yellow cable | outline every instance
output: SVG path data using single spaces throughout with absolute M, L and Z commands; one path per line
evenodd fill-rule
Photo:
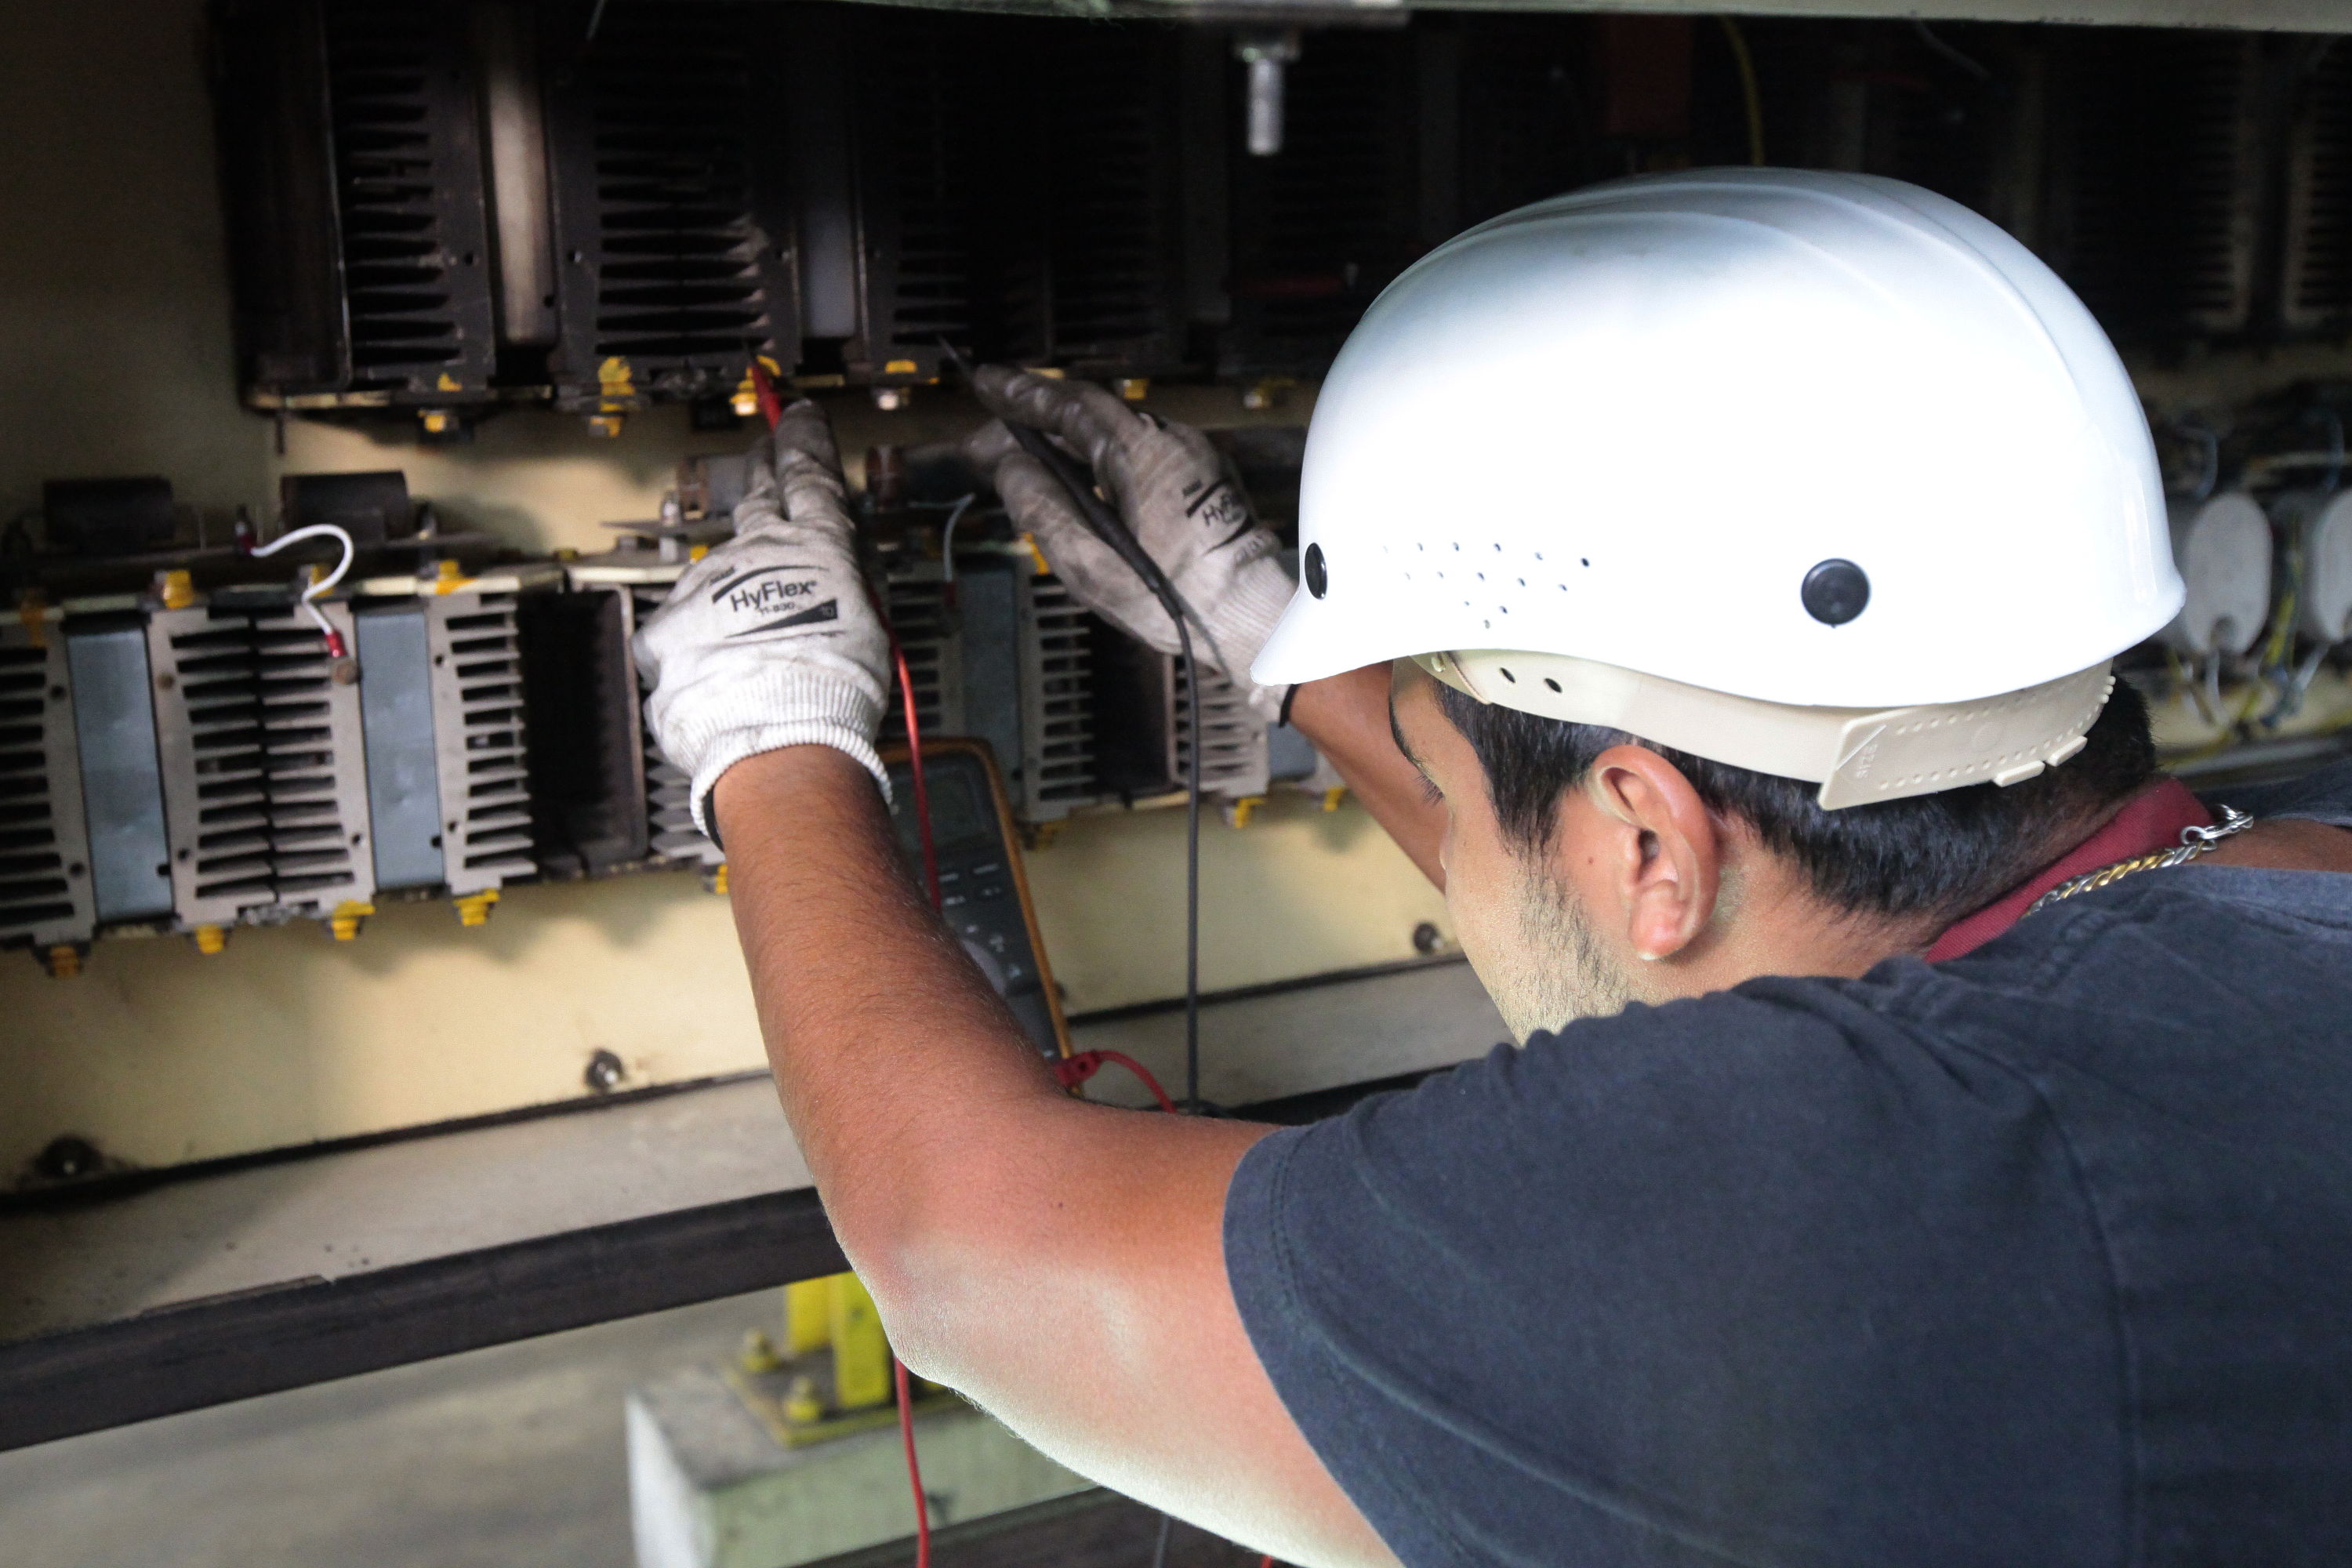
M 1749 48 L 1738 26 L 1729 16 L 1718 16 L 1717 19 L 1724 32 L 1740 79 L 1745 109 L 1750 164 L 1759 166 L 1766 163 L 1759 88 Z

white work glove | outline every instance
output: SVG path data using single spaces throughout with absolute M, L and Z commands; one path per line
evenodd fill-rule
M 1079 602 L 1160 653 L 1179 652 L 1177 631 L 1157 597 L 1128 563 L 1090 531 L 1051 471 L 1021 449 L 1003 422 L 1014 421 L 1045 432 L 1091 468 L 1097 483 L 1192 614 L 1194 653 L 1244 691 L 1254 710 L 1270 722 L 1277 719 L 1287 688 L 1258 688 L 1249 669 L 1293 594 L 1294 581 L 1278 558 L 1279 542 L 1255 519 L 1212 444 L 1197 429 L 1142 416 L 1101 386 L 985 365 L 973 377 L 982 404 L 999 417 L 966 439 L 964 453 L 991 480 L 1017 526 L 1031 534 L 1046 563 Z
M 709 814 L 710 792 L 728 767 L 757 753 L 799 744 L 829 744 L 862 763 L 889 789 L 875 744 L 889 689 L 887 642 L 861 576 L 835 440 L 822 410 L 803 399 L 786 409 L 772 434 L 752 450 L 749 488 L 735 511 L 736 537 L 688 568 L 633 643 L 639 669 L 654 688 L 646 706 L 649 729 L 665 758 L 692 777 L 692 809 L 697 826 L 717 839 Z

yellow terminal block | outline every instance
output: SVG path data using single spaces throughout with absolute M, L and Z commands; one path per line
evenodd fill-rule
M 480 927 L 488 923 L 492 906 L 500 900 L 499 890 L 493 889 L 458 897 L 453 900 L 461 926 Z
M 625 424 L 623 416 L 616 414 L 596 414 L 589 416 L 587 422 L 589 434 L 593 437 L 606 439 L 617 438 L 622 435 Z
M 909 359 L 887 360 L 883 367 L 883 374 L 892 375 L 915 375 L 919 374 L 919 365 L 916 361 Z
M 784 1323 L 787 1356 L 799 1357 L 827 1347 L 830 1342 L 830 1279 L 823 1277 L 789 1283 L 784 1289 Z
M 58 944 L 48 949 L 47 969 L 51 978 L 62 980 L 77 978 L 81 973 L 81 954 L 78 948 L 70 944 Z
M 1150 385 L 1150 378 L 1145 377 L 1115 378 L 1111 383 L 1111 388 L 1122 400 L 1132 403 L 1140 403 L 1148 397 Z
M 191 933 L 195 947 L 200 954 L 210 956 L 217 955 L 225 950 L 227 933 L 225 927 L 215 924 L 194 926 Z
M 429 409 L 422 412 L 420 416 L 421 427 L 425 434 L 436 436 L 449 434 L 457 426 L 456 416 L 447 410 Z
M 1239 798 L 1230 803 L 1227 813 L 1229 826 L 1236 829 L 1244 828 L 1248 826 L 1257 807 L 1265 803 L 1265 796 L 1251 795 Z
M 829 1278 L 829 1333 L 834 1355 L 835 1400 L 841 1410 L 853 1411 L 885 1405 L 893 1395 L 892 1356 L 871 1296 L 853 1272 Z
M 346 900 L 338 904 L 331 913 L 329 922 L 333 940 L 340 942 L 352 941 L 359 934 L 362 920 L 376 913 L 375 907 L 370 903 Z
M 710 546 L 707 543 L 696 543 L 689 546 L 688 552 L 688 562 L 698 562 L 703 559 L 709 553 Z
M 465 575 L 457 560 L 446 558 L 438 561 L 433 588 L 437 596 L 463 591 L 470 586 L 475 580 Z
M 1026 549 L 1034 563 L 1034 574 L 1040 576 L 1050 574 L 1051 568 L 1033 533 L 1024 531 L 1020 535 L 1019 543 Z
M 163 608 L 175 610 L 193 606 L 197 601 L 191 574 L 184 569 L 173 569 L 161 574 L 158 583 L 158 595 Z
M 1339 785 L 1328 788 L 1323 792 L 1322 804 L 1322 810 L 1327 813 L 1339 811 L 1348 793 L 1347 786 Z

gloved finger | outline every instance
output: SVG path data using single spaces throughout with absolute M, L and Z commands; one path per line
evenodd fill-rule
M 850 529 L 844 479 L 830 422 L 815 403 L 803 398 L 786 407 L 772 432 L 775 477 L 784 518 L 796 527 L 812 527 L 845 534 Z
M 981 403 L 999 416 L 1059 436 L 1090 465 L 1099 468 L 1114 454 L 1124 454 L 1152 433 L 1152 427 L 1107 389 L 1087 382 L 1048 378 L 1003 366 L 984 365 L 973 372 L 973 387 Z
M 1002 420 L 991 420 L 967 437 L 961 445 L 962 454 L 989 481 L 1019 527 L 1034 531 L 1038 519 L 1049 513 L 1072 522 L 1083 521 L 1065 489 L 1045 467 L 1023 449 Z

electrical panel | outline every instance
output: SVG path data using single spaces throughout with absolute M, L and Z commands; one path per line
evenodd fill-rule
M 556 407 L 614 416 L 656 399 L 732 398 L 756 355 L 779 367 L 798 363 L 800 324 L 778 82 L 766 73 L 781 54 L 772 9 L 751 5 L 579 5 L 545 6 L 538 57 L 554 277 L 552 350 L 547 370 Z M 509 225 L 507 192 L 499 191 L 500 221 Z
M 2297 334 L 2339 336 L 2352 328 L 2352 50 L 2338 38 L 2307 41 L 2294 93 L 2287 163 L 2280 308 L 2284 329 Z
M 232 233 L 240 363 L 249 402 L 274 407 L 468 405 L 491 400 L 497 350 L 469 5 L 461 0 L 423 0 L 390 6 L 362 0 L 235 0 L 219 7 L 216 54 L 226 193 Z

